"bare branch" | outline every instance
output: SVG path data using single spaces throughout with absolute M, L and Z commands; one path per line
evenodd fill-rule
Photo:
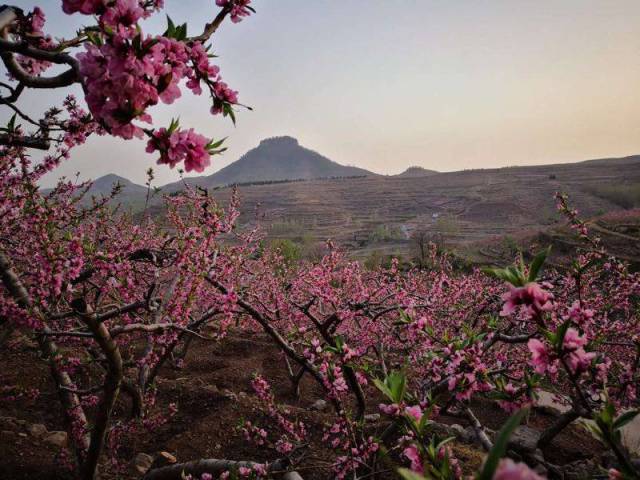
M 37 149 L 42 150 L 48 150 L 50 147 L 50 141 L 48 138 L 38 137 L 25 136 L 10 134 L 0 134 L 0 145 L 17 146 Z
M 203 43 L 209 40 L 210 37 L 215 33 L 226 17 L 230 11 L 229 7 L 225 7 L 218 13 L 214 20 L 206 25 L 202 34 L 198 36 L 189 38 L 192 42 L 201 42 Z
M 204 473 L 218 475 L 226 471 L 232 470 L 236 470 L 242 467 L 252 469 L 259 464 L 255 462 L 245 461 L 238 461 L 219 459 L 203 459 L 199 460 L 167 466 L 149 471 L 142 480 L 179 480 L 186 475 L 190 475 L 194 477 L 198 478 Z M 281 472 L 285 470 L 289 463 L 288 459 L 281 459 L 267 465 L 267 472 Z

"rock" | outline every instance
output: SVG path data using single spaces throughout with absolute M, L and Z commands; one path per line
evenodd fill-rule
M 461 437 L 464 433 L 465 432 L 465 428 L 458 424 L 450 424 L 449 429 L 452 433 L 454 435 L 457 437 Z
M 169 452 L 164 451 L 160 451 L 155 457 L 151 467 L 153 469 L 164 467 L 177 463 L 177 458 Z
M 16 420 L 18 420 L 13 417 L 3 416 L 0 416 L 0 426 L 7 428 L 12 428 L 16 426 L 17 425 Z
M 171 453 L 164 451 L 160 451 L 162 452 L 159 452 L 157 460 L 158 460 L 164 464 L 173 464 L 177 463 L 177 458 L 173 455 Z
M 225 389 L 222 393 L 223 397 L 230 400 L 235 401 L 237 401 L 238 398 L 236 394 L 233 392 L 227 389 Z
M 203 387 L 203 389 L 206 393 L 211 395 L 214 396 L 218 396 L 220 393 L 220 391 L 217 386 L 213 385 L 207 385 Z
M 61 448 L 67 445 L 67 433 L 63 431 L 54 431 L 49 433 L 43 438 L 46 442 L 56 447 Z
M 592 478 L 595 473 L 598 473 L 598 466 L 591 460 L 578 460 L 565 465 L 561 467 L 562 472 L 565 480 L 579 480 L 587 478 Z
M 541 464 L 539 464 L 535 466 L 533 470 L 539 475 L 543 477 L 543 478 L 547 478 L 548 476 L 548 472 L 547 468 L 543 465 Z
M 295 471 L 290 471 L 292 472 L 288 472 L 281 478 L 284 480 L 303 480 L 303 478 Z
M 138 453 L 132 462 L 132 466 L 135 473 L 143 475 L 150 469 L 152 465 L 154 460 L 152 456 L 145 453 Z
M 469 426 L 465 428 L 461 434 L 460 439 L 464 442 L 470 444 L 474 444 L 479 443 L 477 436 L 473 427 Z
M 537 443 L 540 436 L 540 432 L 532 428 L 525 425 L 520 425 L 513 432 L 509 440 L 508 447 L 518 452 L 534 453 L 537 448 Z
M 19 432 L 18 435 L 19 436 L 25 438 L 28 436 L 27 434 L 23 432 Z
M 46 426 L 42 424 L 32 424 L 27 427 L 27 429 L 28 433 L 35 438 L 39 439 L 40 438 L 44 437 L 48 432 Z
M 246 392 L 241 391 L 241 392 L 238 393 L 238 398 L 244 399 L 248 396 Z
M 311 410 L 319 411 L 323 411 L 327 409 L 328 408 L 328 404 L 325 400 L 319 399 L 313 403 L 310 407 Z
M 371 423 L 379 421 L 381 417 L 380 414 L 376 413 L 372 414 L 368 414 L 364 416 L 365 423 L 366 422 L 371 422 Z

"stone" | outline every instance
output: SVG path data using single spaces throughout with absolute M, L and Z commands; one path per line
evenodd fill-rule
M 324 411 L 328 408 L 328 404 L 325 400 L 319 399 L 320 400 L 316 400 L 310 407 L 310 410 L 320 411 Z
M 67 433 L 63 431 L 54 431 L 48 433 L 44 438 L 45 441 L 51 445 L 60 448 L 66 446 L 67 442 Z
M 32 424 L 27 427 L 27 432 L 33 437 L 38 439 L 44 437 L 48 432 L 46 426 L 42 424 Z
M 159 454 L 159 459 L 166 464 L 173 464 L 177 463 L 177 458 L 173 455 L 170 453 L 165 451 L 161 451 Z
M 366 422 L 371 422 L 371 423 L 380 421 L 381 415 L 377 413 L 373 413 L 375 414 L 368 414 L 364 416 L 365 423 Z
M 596 463 L 590 460 L 577 460 L 561 467 L 562 472 L 566 480 L 579 480 L 587 478 L 592 478 L 595 473 L 598 473 L 599 469 Z
M 216 385 L 207 385 L 203 387 L 203 390 L 208 394 L 216 396 L 220 394 L 220 391 Z
M 470 444 L 474 444 L 479 442 L 475 431 L 472 426 L 469 426 L 465 428 L 461 434 L 460 439 L 464 442 Z
M 525 425 L 520 425 L 513 432 L 509 440 L 508 447 L 516 451 L 521 452 L 532 453 L 536 451 L 537 447 L 537 443 L 540 436 L 540 432 L 532 428 Z
M 4 416 L 0 416 L 0 426 L 10 428 L 15 427 L 17 424 L 16 419 L 13 417 Z
M 303 480 L 303 479 L 298 472 L 294 471 L 289 471 L 291 472 L 287 472 L 282 478 L 284 480 Z
M 150 469 L 152 465 L 154 460 L 152 456 L 145 453 L 138 453 L 132 461 L 132 465 L 134 472 L 143 475 Z
M 225 389 L 222 393 L 223 397 L 229 400 L 233 401 L 237 401 L 238 398 L 236 394 L 233 392 L 227 389 Z
M 455 437 L 460 437 L 464 435 L 465 429 L 464 427 L 458 424 L 450 424 L 449 428 L 453 435 L 457 436 Z

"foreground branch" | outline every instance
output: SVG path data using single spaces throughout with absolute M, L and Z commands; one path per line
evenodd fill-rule
M 144 476 L 143 480 L 180 480 L 187 475 L 191 475 L 196 478 L 200 478 L 202 474 L 207 473 L 218 476 L 226 471 L 236 471 L 242 467 L 251 469 L 263 465 L 256 462 L 248 461 L 238 461 L 219 459 L 202 459 L 194 461 L 172 465 L 156 469 L 150 471 Z M 288 459 L 280 459 L 266 465 L 266 470 L 271 473 L 278 472 L 283 472 L 289 464 Z

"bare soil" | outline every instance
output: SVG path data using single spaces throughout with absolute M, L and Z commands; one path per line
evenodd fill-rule
M 289 405 L 292 414 L 305 421 L 311 434 L 311 449 L 299 469 L 305 479 L 327 479 L 333 477 L 325 467 L 332 457 L 321 441 L 323 429 L 332 419 L 331 413 L 311 411 L 309 406 L 319 398 L 319 388 L 308 378 L 303 379 L 300 400 L 293 397 L 282 357 L 265 336 L 258 334 L 229 337 L 219 344 L 202 341 L 194 342 L 181 369 L 166 368 L 158 382 L 158 410 L 165 413 L 170 402 L 178 404 L 178 413 L 152 432 L 142 432 L 127 438 L 119 452 L 119 461 L 127 465 L 140 451 L 152 455 L 164 450 L 175 456 L 179 462 L 203 458 L 268 461 L 279 457 L 275 451 L 256 447 L 246 442 L 236 428 L 243 419 L 257 420 L 260 416 L 250 384 L 253 373 L 260 373 L 270 381 L 278 401 Z M 46 365 L 38 356 L 37 348 L 22 340 L 12 347 L 0 352 L 0 361 L 4 368 L 0 375 L 0 385 L 7 387 L 17 385 L 24 391 L 37 388 L 41 394 L 34 399 L 8 400 L 5 391 L 0 399 L 0 478 L 15 480 L 55 480 L 73 478 L 56 460 L 60 450 L 28 434 L 28 426 L 42 422 L 49 431 L 63 430 L 61 412 Z M 602 447 L 579 427 L 571 427 L 558 437 L 544 453 L 548 460 L 561 465 L 579 459 L 598 457 Z M 476 447 L 454 442 L 454 450 L 468 474 L 480 465 L 483 457 Z M 495 406 L 482 402 L 473 406 L 482 422 L 492 429 L 498 429 L 507 416 Z M 531 427 L 542 429 L 554 419 L 548 414 L 533 412 L 528 422 Z M 381 399 L 376 392 L 369 391 L 368 413 L 377 413 L 377 405 Z M 117 475 L 105 467 L 103 478 L 136 478 L 129 467 L 123 475 Z M 370 425 L 372 435 L 380 434 L 387 425 L 383 419 Z M 117 414 L 122 417 L 129 408 L 122 395 Z M 466 425 L 463 419 L 443 416 L 439 421 Z

